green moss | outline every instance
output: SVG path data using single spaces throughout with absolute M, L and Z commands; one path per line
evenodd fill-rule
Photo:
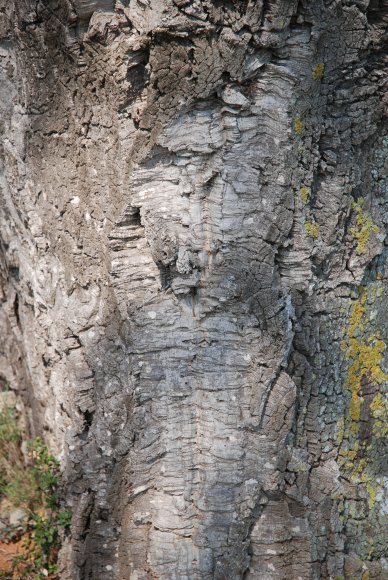
M 361 197 L 357 202 L 353 201 L 352 204 L 352 208 L 356 214 L 355 225 L 350 228 L 350 232 L 357 242 L 356 254 L 360 255 L 365 253 L 368 242 L 372 233 L 379 234 L 379 229 L 377 225 L 375 225 L 369 214 L 363 211 L 363 200 Z
M 312 70 L 312 76 L 314 80 L 320 80 L 323 78 L 325 69 L 325 64 L 323 63 L 318 63 Z
M 310 189 L 304 186 L 300 188 L 300 197 L 303 203 L 303 204 L 307 204 L 309 199 L 310 193 Z
M 314 222 L 305 222 L 304 226 L 307 234 L 315 239 L 319 238 L 320 231 L 320 225 Z
M 304 127 L 300 114 L 296 114 L 298 115 L 295 117 L 293 125 L 294 131 L 297 135 L 301 135 L 303 133 L 304 129 Z

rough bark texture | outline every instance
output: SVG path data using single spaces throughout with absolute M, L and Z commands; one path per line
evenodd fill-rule
M 388 6 L 386 0 L 0 0 L 0 96 L 2 141 L 0 175 L 0 289 L 0 375 L 23 399 L 33 431 L 43 428 L 46 439 L 63 461 L 67 499 L 74 513 L 72 531 L 61 555 L 63 580 L 224 579 L 387 578 L 388 468 L 384 357 L 388 333 L 385 232 L 388 221 L 386 106 Z

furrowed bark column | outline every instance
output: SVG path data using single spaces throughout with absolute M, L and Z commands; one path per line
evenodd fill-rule
M 289 1 L 130 0 L 0 1 L 1 132 L 0 275 L 0 374 L 24 402 L 33 433 L 41 430 L 63 463 L 66 498 L 73 511 L 72 532 L 60 553 L 63 580 L 223 579 L 384 578 L 387 574 L 385 517 L 387 513 L 386 406 L 383 390 L 388 378 L 385 346 L 388 333 L 385 236 L 387 221 L 386 41 L 388 9 L 383 0 Z

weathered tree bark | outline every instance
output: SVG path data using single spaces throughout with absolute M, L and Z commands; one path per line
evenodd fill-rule
M 386 578 L 388 493 L 386 375 L 388 328 L 385 237 L 388 215 L 386 96 L 388 3 L 383 0 L 0 0 L 0 104 L 1 108 L 0 225 L 0 373 L 23 400 L 33 431 L 43 429 L 47 442 L 63 461 L 67 499 L 74 513 L 72 531 L 61 554 L 62 579 L 233 579 Z

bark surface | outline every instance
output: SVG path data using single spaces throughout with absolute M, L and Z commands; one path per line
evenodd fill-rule
M 382 579 L 388 577 L 387 545 L 388 483 L 386 375 L 388 332 L 387 248 L 384 244 L 388 219 L 387 57 L 388 3 L 384 0 L 0 0 L 0 333 L 0 373 L 23 400 L 32 431 L 43 429 L 47 441 L 63 462 L 67 500 L 73 511 L 72 533 L 61 551 L 62 580 L 229 579 Z

